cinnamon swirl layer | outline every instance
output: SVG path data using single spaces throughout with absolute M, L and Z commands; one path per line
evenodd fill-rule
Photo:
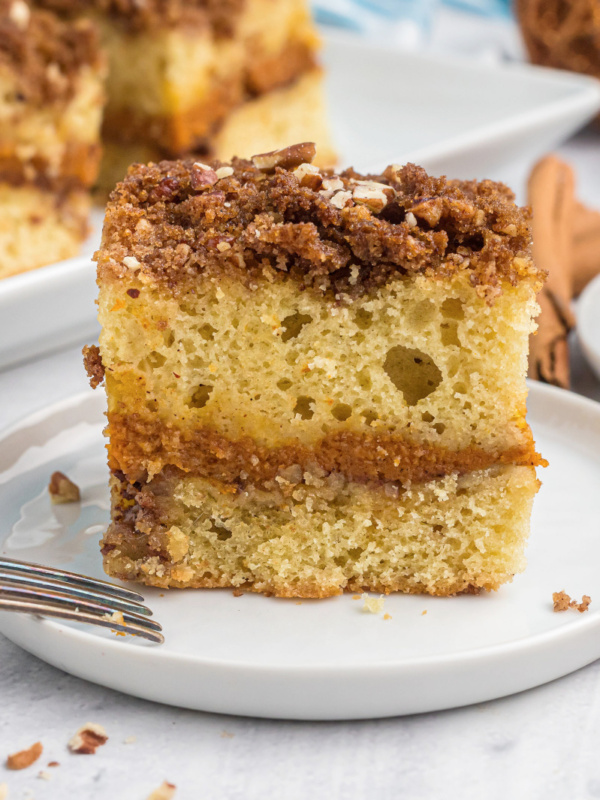
M 402 592 L 441 595 L 496 589 L 525 567 L 524 546 L 527 538 L 532 501 L 538 486 L 533 468 L 496 467 L 462 476 L 454 475 L 402 489 L 392 483 L 375 486 L 350 483 L 337 473 L 324 477 L 312 472 L 309 482 L 298 483 L 292 474 L 261 490 L 253 486 L 232 487 L 167 469 L 147 484 L 131 484 L 118 473 L 112 477 L 112 523 L 102 542 L 105 569 L 110 576 L 161 587 L 230 588 L 273 594 L 282 597 L 327 597 L 347 591 Z

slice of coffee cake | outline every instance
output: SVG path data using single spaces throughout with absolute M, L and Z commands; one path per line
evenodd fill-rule
M 109 202 L 98 263 L 101 351 L 88 350 L 87 363 L 95 384 L 106 376 L 113 520 L 101 546 L 108 574 L 164 587 L 235 587 L 282 596 L 323 597 L 349 590 L 423 592 L 442 595 L 496 588 L 522 570 L 532 502 L 538 486 L 534 467 L 540 463 L 525 416 L 527 350 L 542 276 L 531 261 L 528 212 L 515 206 L 509 189 L 489 181 L 461 183 L 428 177 L 418 166 L 389 167 L 382 176 L 321 172 L 311 165 L 315 147 L 307 143 L 229 165 L 174 162 L 132 168 Z
M 97 177 L 100 158 L 99 136 L 103 101 L 104 66 L 95 32 L 88 22 L 63 22 L 47 11 L 34 10 L 23 0 L 0 0 L 0 113 L 2 121 L 0 128 L 0 278 L 74 255 L 87 232 L 90 187 Z

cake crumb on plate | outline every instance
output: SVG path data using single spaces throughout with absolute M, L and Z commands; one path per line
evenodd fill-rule
M 383 596 L 377 597 L 372 597 L 365 593 L 360 597 L 364 600 L 362 610 L 368 613 L 377 614 L 383 611 L 385 601 Z
M 560 612 L 572 608 L 582 613 L 586 611 L 591 603 L 591 598 L 587 595 L 583 595 L 581 604 L 576 602 L 578 601 L 572 599 L 566 592 L 562 591 L 553 593 L 553 612 Z

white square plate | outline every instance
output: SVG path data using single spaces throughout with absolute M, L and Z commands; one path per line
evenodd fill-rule
M 499 177 L 516 164 L 531 161 L 553 147 L 592 118 L 600 107 L 600 84 L 592 78 L 519 64 L 493 65 L 462 59 L 402 52 L 358 40 L 338 37 L 329 41 L 325 54 L 332 125 L 342 164 L 375 171 L 393 162 L 415 161 L 435 173 L 467 178 Z M 0 368 L 97 335 L 95 270 L 89 258 L 99 243 L 101 216 L 99 211 L 94 220 L 94 231 L 79 257 L 0 281 Z

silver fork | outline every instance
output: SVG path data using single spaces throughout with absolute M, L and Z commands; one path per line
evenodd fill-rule
M 0 611 L 5 610 L 66 619 L 87 623 L 142 637 L 156 643 L 164 642 L 161 625 L 150 619 L 152 611 L 143 604 L 144 598 L 138 593 L 107 582 L 74 573 L 11 559 L 0 556 Z

